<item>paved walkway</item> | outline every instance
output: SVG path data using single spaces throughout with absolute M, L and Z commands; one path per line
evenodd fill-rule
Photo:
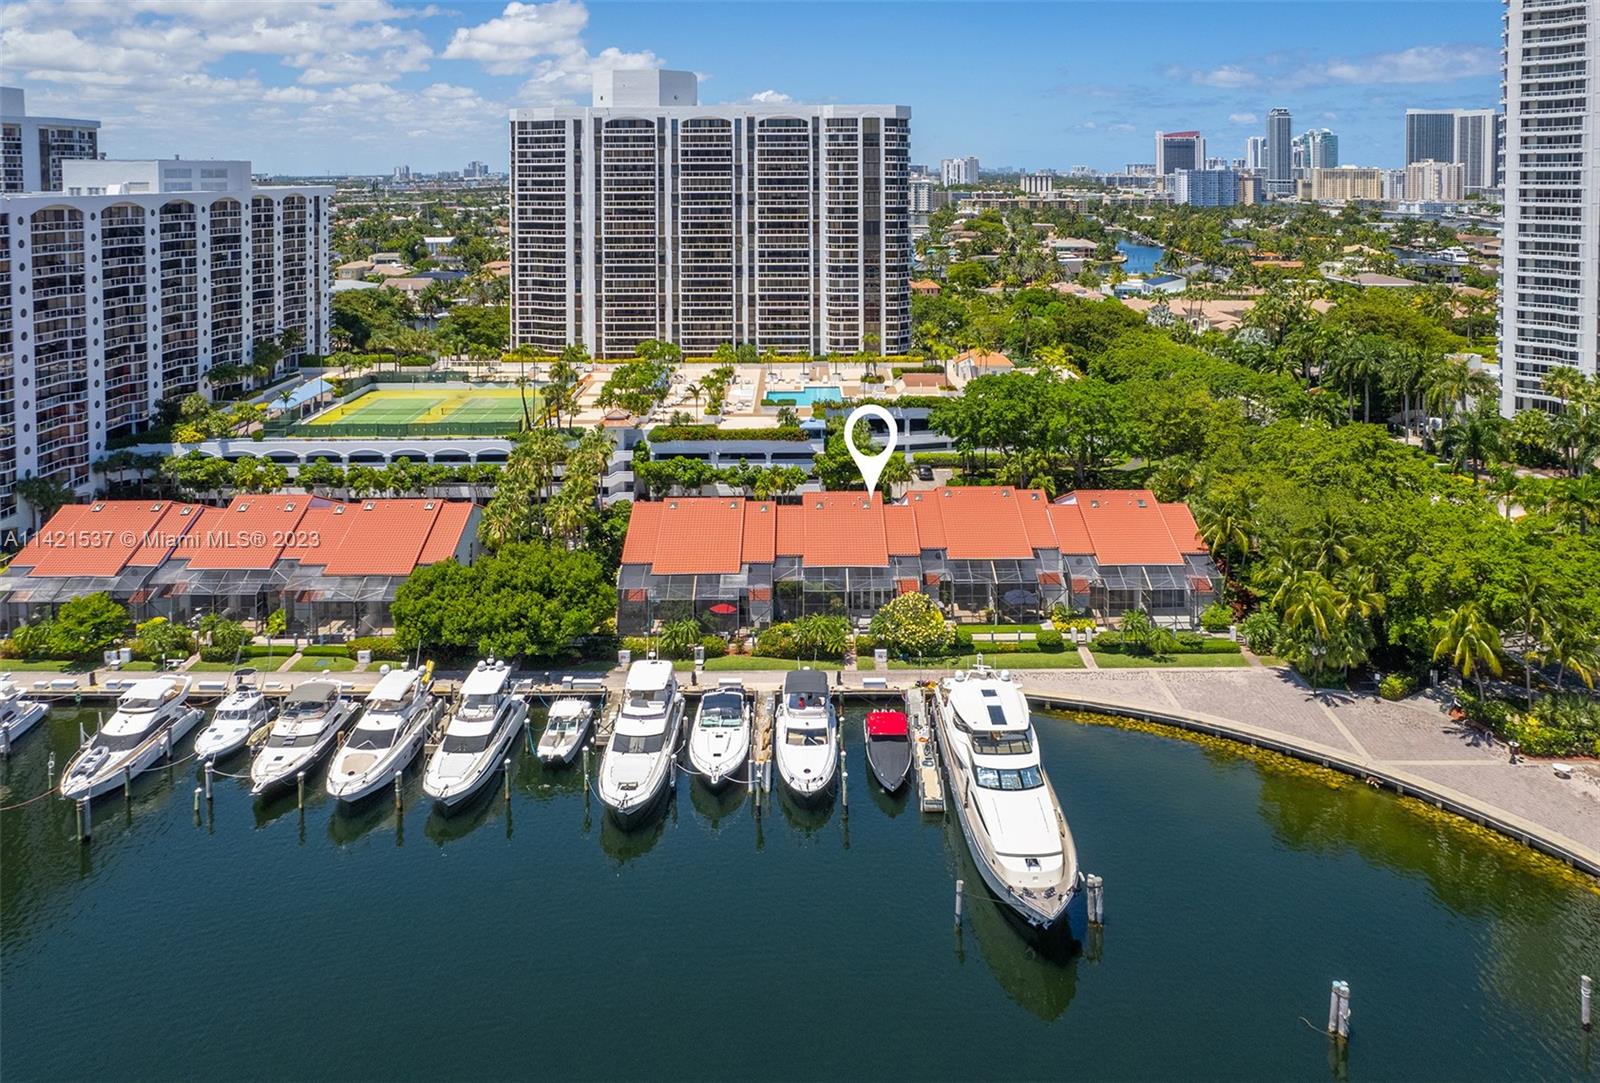
M 1422 697 L 1395 704 L 1361 693 L 1313 691 L 1286 669 L 1264 667 L 1017 671 L 1029 696 L 1090 707 L 1176 716 L 1239 739 L 1276 745 L 1428 795 L 1511 834 L 1541 840 L 1580 860 L 1600 876 L 1600 760 L 1574 760 L 1570 780 L 1555 776 L 1550 759 L 1511 764 L 1506 748 L 1473 728 L 1450 720 L 1444 702 Z M 860 689 L 865 676 L 887 677 L 892 688 L 945 676 L 945 671 L 892 670 L 885 673 L 841 671 L 845 687 Z M 715 672 L 702 674 L 701 685 L 734 676 L 753 690 L 781 688 L 784 671 Z M 371 689 L 379 673 L 335 673 L 359 692 Z M 620 690 L 624 673 L 614 670 L 578 675 Z M 320 674 L 279 672 L 270 679 L 286 688 Z M 39 684 L 58 694 L 73 690 L 43 679 Z M 30 674 L 18 673 L 18 682 L 28 689 Z M 118 675 L 102 670 L 99 682 Z M 440 671 L 443 680 L 461 675 Z

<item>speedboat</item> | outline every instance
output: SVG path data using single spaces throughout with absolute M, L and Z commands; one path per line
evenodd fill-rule
M 8 673 L 0 676 L 0 755 L 8 755 L 13 742 L 45 717 L 48 707 L 43 703 L 23 698 L 23 689 L 14 683 Z
M 1042 765 L 1026 699 L 1007 673 L 980 666 L 941 680 L 934 698 L 934 714 L 952 801 L 975 864 L 993 893 L 1032 929 L 1047 930 L 1061 920 L 1081 880 L 1074 842 L 1055 793 Z
M 839 745 L 837 721 L 824 673 L 809 668 L 790 672 L 785 679 L 775 725 L 775 759 L 781 781 L 795 797 L 808 801 L 815 800 L 828 791 L 836 777 L 839 760 Z
M 203 761 L 220 759 L 242 749 L 257 730 L 271 721 L 277 711 L 260 689 L 247 682 L 251 671 L 242 671 L 234 689 L 216 708 L 209 723 L 197 735 L 194 747 L 195 756 Z
M 621 826 L 628 827 L 642 821 L 669 787 L 685 707 L 669 660 L 646 659 L 631 663 L 626 679 L 623 700 L 617 715 L 611 741 L 602 758 L 597 781 L 597 793 Z
M 750 717 L 742 685 L 733 681 L 703 695 L 688 740 L 689 765 L 714 791 L 742 772 L 750 751 Z
M 441 706 L 430 693 L 432 681 L 432 663 L 421 669 L 386 670 L 365 700 L 362 713 L 330 764 L 326 785 L 327 793 L 341 801 L 352 804 L 383 789 L 405 770 L 423 744 Z
M 548 766 L 570 765 L 579 753 L 588 737 L 596 712 L 594 706 L 588 699 L 567 697 L 555 701 L 549 708 L 546 727 L 536 746 L 536 754 L 541 762 Z
M 137 681 L 120 695 L 115 711 L 98 732 L 88 737 L 65 769 L 60 785 L 61 796 L 70 800 L 96 797 L 119 787 L 155 763 L 203 719 L 204 712 L 187 704 L 190 679 L 182 676 L 163 676 Z
M 299 684 L 287 695 L 263 745 L 253 759 L 250 773 L 253 795 L 259 796 L 278 786 L 295 782 L 299 773 L 310 769 L 326 754 L 356 711 L 355 703 L 343 695 L 339 682 L 328 680 L 311 680 Z
M 912 758 L 907 716 L 903 712 L 890 710 L 870 711 L 864 719 L 863 726 L 867 761 L 872 774 L 885 791 L 893 794 L 904 785 L 909 774 Z
M 480 661 L 461 686 L 460 697 L 439 745 L 429 759 L 424 772 L 423 790 L 446 810 L 461 803 L 476 793 L 501 765 L 528 712 L 527 702 L 509 691 L 511 670 L 505 661 Z

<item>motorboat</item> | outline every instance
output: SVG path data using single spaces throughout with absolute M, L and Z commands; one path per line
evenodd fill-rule
M 197 735 L 194 747 L 195 756 L 202 761 L 222 759 L 244 748 L 251 736 L 272 720 L 276 713 L 276 708 L 260 689 L 249 683 L 250 670 L 238 673 L 235 687 L 214 710 L 211 720 Z
M 642 821 L 670 786 L 685 705 L 669 660 L 648 659 L 632 662 L 626 678 L 622 703 L 616 716 L 611 740 L 601 759 L 597 782 L 597 793 L 619 824 L 627 828 Z
M 743 686 L 737 682 L 730 682 L 702 695 L 688 741 L 689 765 L 711 789 L 719 789 L 731 779 L 742 780 L 744 767 L 749 757 L 751 741 L 751 718 Z
M 527 702 L 510 691 L 511 670 L 505 661 L 480 661 L 461 684 L 460 695 L 439 744 L 427 762 L 423 780 L 423 791 L 445 809 L 454 808 L 478 792 L 502 764 L 528 713 Z
M 548 766 L 570 765 L 582 749 L 592 727 L 596 713 L 595 706 L 590 700 L 577 697 L 567 697 L 556 700 L 549 709 L 545 729 L 536 746 L 536 755 L 542 763 Z
M 776 717 L 774 741 L 776 763 L 780 780 L 793 796 L 802 800 L 815 800 L 827 792 L 834 783 L 839 763 L 839 742 L 837 720 L 824 673 L 808 668 L 790 672 L 786 677 Z
M 326 784 L 327 793 L 341 801 L 352 804 L 385 788 L 407 768 L 425 741 L 442 705 L 431 695 L 432 663 L 421 669 L 386 670 L 364 702 L 361 714 L 330 764 Z
M 172 751 L 173 746 L 203 720 L 204 712 L 186 703 L 191 681 L 186 676 L 161 676 L 137 681 L 121 693 L 113 714 L 94 735 L 89 735 L 67 766 L 60 784 L 61 795 L 69 800 L 90 799 L 120 787 Z
M 12 681 L 10 674 L 0 674 L 0 756 L 9 755 L 13 742 L 46 716 L 48 709 L 46 704 L 24 698 L 23 689 Z
M 1007 673 L 980 666 L 941 680 L 934 698 L 935 723 L 949 785 L 949 800 L 953 805 L 975 865 L 994 894 L 1031 928 L 1046 930 L 1060 922 L 1081 881 L 1074 842 L 1058 800 L 1043 768 L 1026 698 Z
M 300 772 L 309 771 L 332 747 L 357 710 L 353 701 L 344 695 L 340 683 L 332 680 L 310 680 L 297 685 L 285 698 L 264 743 L 253 759 L 250 773 L 252 794 L 259 796 L 279 786 L 294 783 Z
M 891 710 L 870 711 L 862 722 L 867 761 L 872 774 L 885 791 L 893 794 L 904 785 L 909 775 L 912 757 L 907 716 L 904 712 Z

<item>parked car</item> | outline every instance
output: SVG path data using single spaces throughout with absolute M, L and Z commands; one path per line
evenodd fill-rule
M 926 481 L 930 481 L 934 480 L 934 472 L 932 466 L 925 464 L 921 464 L 916 467 L 916 475 L 919 480 Z

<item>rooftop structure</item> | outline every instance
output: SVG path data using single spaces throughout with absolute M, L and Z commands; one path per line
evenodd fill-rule
M 62 186 L 62 163 L 71 159 L 94 159 L 99 154 L 98 133 L 100 121 L 27 115 L 24 90 L 13 87 L 0 87 L 0 191 L 11 193 L 60 190 Z
M 1218 576 L 1186 505 L 1161 503 L 1147 490 L 1077 491 L 1051 503 L 1042 491 L 1002 487 L 949 487 L 913 492 L 897 503 L 851 491 L 808 494 L 795 504 L 706 496 L 635 503 L 619 571 L 619 630 L 646 632 L 657 622 L 695 615 L 711 626 L 757 626 L 810 614 L 838 614 L 865 619 L 898 594 L 922 591 L 956 616 L 993 611 L 1011 619 L 1039 618 L 1058 604 L 1115 615 L 1132 608 L 1191 619 L 1217 595 Z
M 360 633 L 388 627 L 388 607 L 400 582 L 418 567 L 452 558 L 469 562 L 476 554 L 477 507 L 471 503 L 424 499 L 380 499 L 347 504 L 293 493 L 237 496 L 225 509 L 170 501 L 109 500 L 61 507 L 0 575 L 0 624 L 7 628 L 48 615 L 70 598 L 103 590 L 132 609 L 137 620 L 159 615 L 181 622 L 197 611 L 218 612 L 237 619 L 258 619 L 281 606 L 290 614 L 290 631 L 305 632 L 341 627 Z

